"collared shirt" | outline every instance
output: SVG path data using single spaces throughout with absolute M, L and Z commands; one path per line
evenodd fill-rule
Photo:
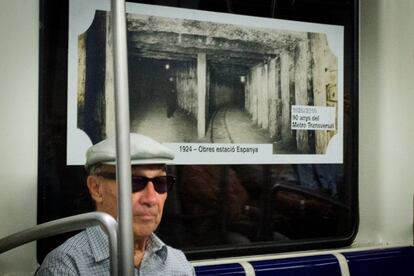
M 110 266 L 108 237 L 100 227 L 96 226 L 87 229 L 71 238 L 48 254 L 35 276 L 52 275 L 110 275 Z M 180 251 L 164 244 L 156 235 L 152 234 L 149 239 L 142 261 L 139 268 L 135 268 L 135 275 L 160 275 L 164 276 L 171 275 L 195 275 L 193 267 L 187 260 L 184 254 Z

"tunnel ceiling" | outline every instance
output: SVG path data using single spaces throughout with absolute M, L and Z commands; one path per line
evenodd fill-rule
M 223 24 L 201 21 L 178 19 L 174 19 L 159 17 L 130 14 L 128 16 L 128 32 L 129 54 L 147 58 L 170 60 L 186 61 L 190 60 L 194 61 L 197 57 L 197 53 L 206 53 L 208 62 L 210 66 L 230 65 L 235 67 L 248 68 L 257 64 L 267 59 L 274 57 L 283 50 L 293 47 L 297 42 L 306 36 L 306 32 L 278 31 L 267 29 L 250 28 L 227 24 Z

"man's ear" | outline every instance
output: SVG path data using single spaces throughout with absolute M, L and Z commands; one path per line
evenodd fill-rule
M 100 184 L 97 176 L 91 175 L 90 174 L 87 178 L 87 186 L 89 190 L 89 193 L 96 203 L 98 203 L 102 202 L 102 197 L 101 193 Z

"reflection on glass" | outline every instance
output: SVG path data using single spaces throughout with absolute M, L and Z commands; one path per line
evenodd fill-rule
M 177 166 L 173 169 L 178 179 L 175 189 L 169 196 L 162 224 L 158 233 L 167 243 L 185 249 L 239 245 L 257 245 L 263 242 L 283 243 L 302 239 L 310 239 L 336 237 L 348 234 L 351 223 L 349 216 L 350 208 L 346 202 L 348 197 L 343 186 L 343 165 L 327 164 L 307 164 L 293 165 L 279 165 L 187 166 Z

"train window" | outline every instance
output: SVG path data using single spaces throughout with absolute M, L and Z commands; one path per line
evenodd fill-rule
M 351 208 L 349 201 L 350 194 L 343 183 L 342 166 L 327 164 L 301 164 L 297 165 L 239 165 L 219 166 L 215 165 L 195 166 L 177 166 L 174 170 L 178 178 L 177 186 L 168 199 L 163 221 L 158 234 L 169 243 L 185 249 L 197 256 L 209 248 L 236 254 L 259 246 L 261 252 L 267 247 L 274 252 L 275 245 L 284 246 L 303 240 L 307 241 L 345 237 L 352 231 Z
M 131 2 L 141 4 L 180 8 L 186 11 L 196 10 L 221 17 L 226 15 L 285 20 L 344 28 L 341 42 L 342 56 L 337 64 L 328 53 L 321 63 L 311 54 L 301 56 L 299 47 L 294 43 L 302 39 L 306 45 L 329 45 L 317 31 L 293 35 L 285 31 L 278 37 L 291 52 L 291 65 L 282 67 L 282 57 L 271 34 L 258 29 L 248 30 L 216 24 L 215 33 L 233 34 L 228 38 L 215 39 L 203 35 L 201 31 L 173 36 L 156 24 L 173 29 L 180 25 L 192 30 L 203 24 L 192 21 L 164 21 L 151 16 L 145 24 L 138 19 L 128 22 L 131 29 L 149 24 L 141 35 L 129 34 L 129 46 L 131 129 L 168 142 L 183 142 L 177 151 L 207 152 L 212 151 L 236 149 L 236 145 L 270 143 L 274 162 L 253 154 L 241 160 L 210 157 L 200 160 L 201 154 L 192 161 L 179 163 L 168 168 L 177 178 L 177 183 L 168 196 L 162 222 L 156 233 L 167 243 L 185 251 L 190 259 L 244 255 L 350 245 L 356 234 L 358 223 L 357 195 L 358 185 L 358 137 L 357 133 L 358 109 L 357 59 L 358 47 L 358 0 L 216 0 L 212 1 L 150 0 Z M 73 2 L 96 2 L 92 0 L 41 0 L 39 115 L 38 223 L 93 210 L 85 185 L 85 174 L 83 165 L 71 163 L 73 154 L 78 148 L 69 148 L 69 124 L 76 124 L 93 144 L 107 137 L 113 116 L 101 96 L 108 92 L 107 55 L 108 40 L 101 33 L 109 32 L 106 12 L 98 11 L 75 43 L 79 55 L 70 57 L 69 28 L 69 13 Z M 342 126 L 342 141 L 337 148 L 341 158 L 333 160 L 322 158 L 328 142 L 337 132 L 293 127 L 295 107 L 301 109 L 303 105 L 316 107 L 304 111 L 321 112 L 332 110 L 342 113 L 333 124 Z M 265 91 L 277 91 L 284 73 L 288 83 L 287 96 L 267 97 L 264 103 L 252 104 L 254 96 Z M 197 79 L 204 75 L 205 91 L 203 124 L 200 131 L 200 111 L 191 91 L 197 90 Z M 38 241 L 38 260 L 42 260 L 47 253 L 66 239 L 68 235 Z M 76 121 L 70 120 L 70 89 L 78 91 Z M 323 85 L 311 71 L 322 64 Z M 319 108 L 318 90 L 323 89 L 324 109 Z M 295 65 L 300 60 L 308 62 L 305 71 Z M 261 150 L 253 146 L 239 149 L 250 153 Z M 338 94 L 337 79 L 342 79 L 342 92 Z M 277 159 L 286 153 L 299 158 Z M 305 88 L 301 99 L 297 94 L 302 84 Z M 200 75 L 198 63 L 207 64 Z M 207 55 L 197 55 L 199 49 L 207 50 Z M 325 53 L 330 46 L 320 46 Z M 254 118 L 259 113 L 267 119 Z M 267 73 L 270 80 L 259 77 Z M 73 67 L 78 73 L 73 79 Z M 160 96 L 163 90 L 168 92 L 166 96 Z M 175 40 L 173 47 L 167 40 Z M 238 97 L 234 91 L 243 91 Z

